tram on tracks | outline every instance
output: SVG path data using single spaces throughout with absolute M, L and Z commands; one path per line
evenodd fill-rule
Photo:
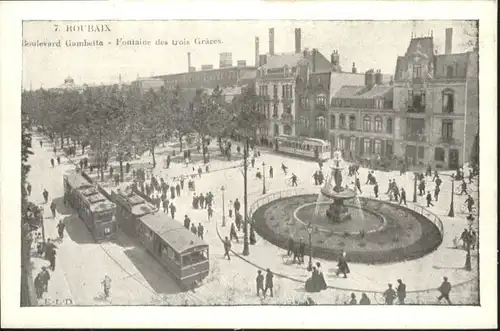
M 140 241 L 162 266 L 166 268 L 177 282 L 184 290 L 191 289 L 197 286 L 201 280 L 207 276 L 209 272 L 209 247 L 207 243 L 188 230 L 181 224 L 164 213 L 150 213 L 139 218 L 137 232 Z
M 64 181 L 64 200 L 70 204 L 72 208 L 76 210 L 80 218 L 82 219 L 96 241 L 111 239 L 116 235 L 117 223 L 115 217 L 116 205 L 99 192 L 98 187 L 89 182 L 79 171 L 66 173 L 63 177 Z
M 317 160 L 325 161 L 331 158 L 331 144 L 327 141 L 319 139 L 306 137 L 297 137 L 284 135 L 280 135 L 275 138 L 275 150 L 279 152 L 303 157 L 312 158 Z
M 152 213 L 157 212 L 159 209 L 132 191 L 131 187 L 124 190 L 112 190 L 111 197 L 117 208 L 116 213 L 116 217 L 119 227 L 128 235 L 132 237 L 138 237 L 137 228 L 140 221 L 140 217 Z

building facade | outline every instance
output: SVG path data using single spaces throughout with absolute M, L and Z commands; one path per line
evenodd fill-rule
M 452 54 L 451 43 L 452 32 L 447 28 L 445 54 L 438 55 L 435 50 L 432 36 L 412 39 L 405 55 L 397 59 L 394 88 L 395 126 L 395 152 L 400 155 L 404 155 L 410 165 L 431 165 L 443 169 L 455 169 L 470 159 L 473 148 L 475 137 L 478 132 L 479 112 L 478 77 L 478 60 L 477 51 L 457 54 Z
M 274 54 L 274 29 L 269 30 L 269 53 L 258 56 L 259 64 L 255 86 L 257 94 L 262 98 L 258 109 L 266 115 L 267 123 L 266 127 L 258 132 L 261 137 L 271 138 L 282 134 L 294 136 L 297 134 L 297 125 L 301 125 L 296 118 L 300 107 L 300 100 L 305 97 L 310 76 L 316 72 L 326 72 L 330 70 L 331 64 L 317 49 L 301 51 L 301 34 L 300 29 L 295 29 L 295 52 Z M 256 39 L 256 52 L 258 49 L 258 39 Z
M 343 157 L 349 160 L 369 159 L 373 160 L 390 159 L 394 153 L 394 121 L 393 98 L 393 85 L 389 82 L 383 82 L 389 77 L 378 71 L 370 70 L 360 77 L 365 81 L 363 85 L 344 85 L 334 94 L 329 108 L 328 119 L 329 138 L 331 145 L 342 151 Z M 359 81 L 359 75 L 357 75 L 354 81 Z

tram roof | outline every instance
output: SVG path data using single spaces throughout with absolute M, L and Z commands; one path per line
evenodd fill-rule
M 311 142 L 316 143 L 322 146 L 328 146 L 329 144 L 329 142 L 321 139 L 306 137 L 298 137 L 283 135 L 279 135 L 278 138 L 283 139 L 289 141 L 296 142 L 300 142 L 302 143 L 307 142 Z
M 75 172 L 69 172 L 64 175 L 64 177 L 67 182 L 72 189 L 76 189 L 80 188 L 89 187 L 93 185 L 79 173 Z
M 208 246 L 208 244 L 188 230 L 180 223 L 163 213 L 156 213 L 154 214 L 149 214 L 141 217 L 142 222 L 153 231 L 166 243 L 179 253 L 182 253 L 191 248 L 202 246 Z
M 123 191 L 117 191 L 116 194 L 126 203 L 130 206 L 131 212 L 134 215 L 138 217 L 157 211 L 158 209 L 150 203 L 135 193 L 130 189 Z

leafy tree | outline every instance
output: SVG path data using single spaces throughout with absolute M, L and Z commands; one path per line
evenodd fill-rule
M 170 123 L 173 127 L 173 129 L 177 132 L 180 145 L 180 150 L 182 153 L 183 147 L 183 138 L 187 135 L 192 132 L 192 128 L 189 119 L 186 102 L 182 96 L 182 92 L 178 84 L 175 90 L 171 94 L 169 105 L 170 110 L 172 119 Z
M 465 46 L 467 46 L 473 50 L 478 50 L 479 44 L 479 21 L 477 20 L 469 20 L 471 21 L 466 21 L 463 25 L 463 31 L 466 37 L 467 37 L 466 44 Z

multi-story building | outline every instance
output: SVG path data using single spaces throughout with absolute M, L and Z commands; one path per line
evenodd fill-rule
M 394 89 L 395 127 L 395 152 L 399 155 L 404 155 L 410 165 L 433 165 L 437 168 L 455 169 L 460 165 L 469 160 L 478 130 L 479 113 L 478 84 L 478 55 L 476 50 L 470 52 L 457 54 L 452 54 L 452 29 L 446 29 L 446 35 L 445 54 L 438 55 L 435 49 L 432 35 L 419 38 L 412 38 L 405 55 L 398 57 L 395 75 Z
M 256 92 L 262 97 L 262 101 L 258 108 L 266 115 L 268 125 L 258 133 L 261 138 L 271 138 L 280 134 L 289 135 L 296 135 L 296 126 L 297 122 L 296 117 L 298 103 L 297 101 L 303 94 L 309 80 L 310 75 L 315 73 L 316 71 L 323 72 L 330 70 L 331 63 L 316 49 L 310 50 L 301 50 L 301 29 L 295 29 L 295 52 L 276 54 L 274 52 L 274 30 L 272 27 L 269 31 L 269 53 L 262 55 L 258 54 L 259 50 L 258 38 L 256 38 L 256 58 L 259 62 L 256 81 Z
M 328 114 L 329 139 L 332 145 L 342 151 L 344 157 L 349 160 L 358 160 L 362 158 L 368 158 L 374 160 L 392 156 L 394 151 L 393 145 L 394 134 L 393 88 L 390 76 L 382 74 L 380 70 L 369 69 L 364 75 L 351 76 L 351 80 L 357 82 L 357 85 L 342 85 L 333 95 Z
M 87 87 L 87 85 L 79 85 L 75 84 L 74 79 L 68 76 L 68 77 L 64 79 L 64 83 L 56 87 L 51 88 L 47 89 L 52 92 L 62 93 L 66 91 L 76 91 L 80 93 L 84 91 Z

